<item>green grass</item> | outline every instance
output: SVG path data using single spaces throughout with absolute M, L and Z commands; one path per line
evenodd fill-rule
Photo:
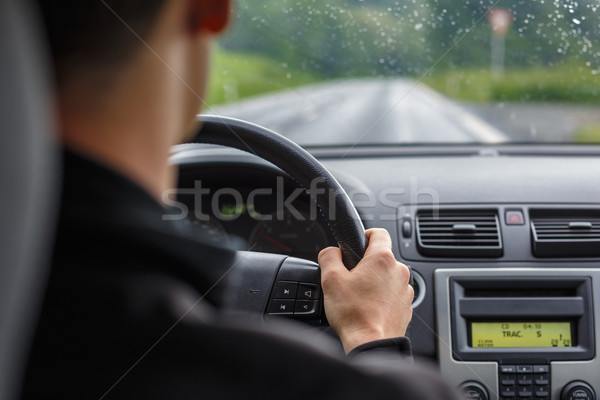
M 580 128 L 574 133 L 573 138 L 573 143 L 590 144 L 600 144 L 600 125 L 596 124 L 586 125 Z
M 458 99 L 479 102 L 505 101 L 516 102 L 551 102 L 600 104 L 600 75 L 591 73 L 590 69 L 572 64 L 568 64 L 552 68 L 536 67 L 525 69 L 509 69 L 501 76 L 493 76 L 489 69 L 474 69 L 452 70 L 439 73 L 426 78 L 424 83 L 450 97 Z
M 501 77 L 492 75 L 489 69 L 460 69 L 443 71 L 425 78 L 424 83 L 444 94 L 455 99 L 479 102 L 495 102 L 499 101 L 522 102 L 554 102 L 600 104 L 600 74 L 593 75 L 589 68 L 572 63 L 555 67 L 535 67 L 524 69 L 508 69 Z M 231 102 L 258 95 L 322 81 L 324 77 L 305 71 L 297 70 L 287 64 L 258 55 L 232 52 L 216 47 L 213 54 L 211 76 L 207 99 L 208 105 L 216 105 Z
M 214 47 L 210 82 L 207 99 L 208 105 L 215 105 L 230 102 L 257 95 L 303 85 L 320 81 L 322 79 L 316 75 L 307 72 L 295 70 L 283 63 L 256 55 L 230 52 Z

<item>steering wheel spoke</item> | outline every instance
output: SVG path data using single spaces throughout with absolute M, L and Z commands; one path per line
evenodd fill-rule
M 269 317 L 285 317 L 297 319 L 316 321 L 323 317 L 323 299 L 320 281 L 320 269 L 316 263 L 307 260 L 275 254 L 267 253 L 240 251 L 236 255 L 230 277 L 227 281 L 225 291 L 227 297 L 226 308 L 229 313 L 238 313 L 254 315 L 258 318 Z

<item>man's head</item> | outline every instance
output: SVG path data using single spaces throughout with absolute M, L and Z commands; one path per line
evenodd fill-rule
M 47 31 L 47 36 L 59 81 L 61 85 L 80 74 L 95 70 L 114 71 L 129 62 L 142 44 L 138 38 L 147 38 L 167 0 L 94 0 L 90 1 L 74 0 L 38 0 Z
M 203 101 L 208 67 L 209 45 L 212 37 L 226 27 L 229 17 L 231 0 L 35 0 L 41 12 L 54 62 L 57 87 L 57 116 L 60 138 L 68 147 L 101 160 L 133 178 L 158 196 L 157 180 L 163 185 L 168 181 L 166 170 L 170 146 L 180 142 L 189 131 Z
M 101 74 L 105 76 L 116 73 L 131 60 L 149 38 L 161 14 L 172 0 L 62 0 L 58 2 L 54 0 L 37 0 L 46 30 L 59 87 L 73 79 L 91 73 Z M 198 32 L 202 30 L 215 33 L 222 29 L 226 22 L 223 15 L 218 13 L 225 7 L 215 7 L 215 2 L 225 6 L 229 1 L 184 0 L 188 3 L 189 13 L 189 28 Z

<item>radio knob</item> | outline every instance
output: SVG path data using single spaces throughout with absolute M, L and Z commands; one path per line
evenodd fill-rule
M 561 400 L 595 400 L 596 398 L 594 390 L 591 386 L 584 382 L 579 381 L 575 381 L 570 383 L 563 388 L 561 396 Z
M 460 385 L 460 389 L 462 392 L 465 400 L 487 400 L 489 399 L 487 391 L 484 386 L 477 382 L 469 381 L 464 383 Z

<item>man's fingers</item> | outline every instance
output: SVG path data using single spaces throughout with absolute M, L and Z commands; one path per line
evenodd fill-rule
M 319 253 L 318 257 L 318 261 L 323 273 L 330 270 L 334 271 L 340 269 L 347 270 L 343 263 L 342 258 L 341 250 L 336 247 L 329 247 L 324 249 Z
M 326 282 L 330 281 L 335 277 L 348 271 L 343 263 L 342 258 L 341 250 L 336 247 L 329 247 L 324 249 L 319 253 L 318 258 L 319 265 L 321 269 L 322 282 Z
M 370 229 L 366 231 L 368 242 L 368 246 L 365 253 L 365 257 L 373 253 L 384 250 L 391 251 L 392 247 L 391 239 L 389 233 L 384 229 L 378 229 Z

